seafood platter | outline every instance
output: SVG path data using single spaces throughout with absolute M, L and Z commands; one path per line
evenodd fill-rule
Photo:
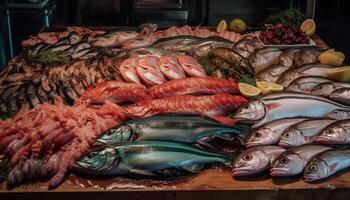
M 46 30 L 22 42 L 23 51 L 11 60 L 1 72 L 0 81 L 0 113 L 4 119 L 0 121 L 1 192 L 28 191 L 89 191 L 94 190 L 127 191 L 182 190 L 233 190 L 292 189 L 345 188 L 350 186 L 350 173 L 346 171 L 350 166 L 350 90 L 348 67 L 344 66 L 341 53 L 331 50 L 324 44 L 309 47 L 287 48 L 267 47 L 261 41 L 270 42 L 268 34 L 260 38 L 253 32 L 239 33 L 224 31 L 219 32 L 203 27 L 182 26 L 159 30 L 155 24 L 144 24 L 136 28 L 121 28 L 107 29 L 72 27 L 64 27 L 54 31 Z M 306 40 L 303 35 L 295 41 L 304 44 Z M 287 45 L 294 41 L 287 39 L 283 40 Z M 321 40 L 316 36 L 312 36 L 316 42 Z

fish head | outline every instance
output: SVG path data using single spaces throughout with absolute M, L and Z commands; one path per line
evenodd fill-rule
M 283 147 L 287 148 L 295 146 L 299 146 L 303 144 L 304 142 L 304 138 L 302 134 L 302 131 L 295 127 L 289 127 L 291 128 L 287 128 L 282 134 L 278 145 Z
M 132 104 L 126 107 L 125 110 L 126 110 L 129 117 L 132 118 L 136 118 L 152 116 L 153 115 L 153 111 L 150 105 L 149 107 L 147 104 L 135 103 L 136 104 Z
M 129 141 L 131 137 L 132 133 L 132 130 L 130 126 L 126 125 L 121 125 L 117 127 L 104 132 L 97 137 L 96 140 L 98 142 L 105 145 L 111 145 L 124 141 Z
M 326 82 L 327 83 L 321 83 L 317 85 L 311 90 L 311 94 L 324 96 L 328 96 L 334 89 L 335 91 L 335 87 L 334 84 Z
M 341 98 L 348 99 L 350 96 L 350 89 L 348 88 L 339 88 L 341 89 L 337 89 L 333 91 L 332 90 L 329 96 L 332 99 L 343 99 Z
M 233 171 L 232 169 L 233 176 L 246 176 L 254 174 L 261 172 L 266 169 L 269 165 L 270 162 L 268 157 L 264 152 L 259 150 L 255 148 L 251 148 L 246 151 L 242 152 L 235 160 L 233 164 Z
M 113 147 L 109 146 L 104 146 L 95 149 L 88 153 L 83 155 L 77 159 L 76 159 L 75 163 L 80 171 L 88 173 L 96 173 L 97 170 L 100 173 L 107 172 L 112 169 L 116 166 L 121 162 L 121 158 L 117 149 Z
M 235 119 L 238 121 L 257 122 L 256 121 L 260 120 L 265 116 L 266 112 L 263 102 L 258 99 L 254 100 L 253 100 L 241 106 L 240 107 L 237 111 L 234 116 L 234 120 Z
M 246 145 L 248 148 L 253 146 L 257 146 L 264 145 L 272 144 L 275 132 L 275 131 L 269 128 L 260 128 L 255 131 L 252 132 L 248 137 L 246 141 Z
M 298 154 L 294 153 L 284 153 L 279 157 L 272 163 L 272 167 L 270 170 L 270 175 L 274 177 L 285 176 L 291 176 L 296 175 L 303 172 L 304 165 L 304 161 L 303 160 Z
M 303 178 L 303 180 L 307 182 L 311 182 L 315 181 L 328 177 L 330 174 L 330 170 L 327 164 L 324 160 L 316 158 L 313 158 L 308 164 L 305 168 Z
M 180 55 L 182 56 L 178 56 L 177 58 L 180 64 L 180 65 L 186 73 L 190 76 L 206 77 L 207 76 L 203 68 L 197 61 L 195 58 L 185 55 Z
M 317 136 L 315 141 L 318 143 L 325 144 L 341 144 L 346 143 L 347 139 L 348 131 L 343 127 L 339 125 L 330 125 L 321 131 L 319 135 Z M 336 121 L 335 123 L 337 123 Z
M 350 115 L 350 111 L 338 109 L 334 109 L 336 110 L 333 110 L 326 115 L 325 117 L 332 119 L 339 120 L 346 119 L 350 118 L 349 113 Z

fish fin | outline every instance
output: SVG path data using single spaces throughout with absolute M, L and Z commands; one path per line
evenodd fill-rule
M 130 169 L 129 171 L 132 173 L 143 175 L 150 176 L 154 176 L 155 174 L 153 172 L 144 170 L 136 169 Z
M 277 103 L 268 103 L 270 104 L 266 104 L 266 107 L 270 110 L 276 109 L 277 108 L 281 106 L 281 104 Z
M 224 133 L 223 134 L 215 135 L 216 138 L 220 138 L 221 139 L 231 141 L 235 140 L 235 139 L 237 135 L 235 136 L 231 135 L 233 134 Z
M 196 163 L 194 163 L 189 160 L 190 161 L 184 161 L 181 163 L 180 164 L 181 168 L 189 172 L 196 173 L 200 172 L 203 169 L 204 165 Z
M 220 123 L 227 125 L 232 125 L 236 124 L 236 120 L 235 119 L 227 118 L 229 117 L 217 116 L 212 115 L 208 116 L 208 117 Z
M 336 163 L 329 165 L 329 168 L 332 173 L 336 167 L 338 164 L 339 163 Z
M 209 148 L 211 149 L 215 149 L 212 145 L 208 143 L 211 139 L 212 138 L 206 137 L 204 138 L 199 139 L 201 140 L 196 141 L 196 143 Z

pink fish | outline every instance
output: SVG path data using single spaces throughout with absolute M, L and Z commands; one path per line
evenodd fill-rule
M 121 45 L 123 49 L 127 49 L 141 47 L 145 47 L 151 45 L 154 41 L 155 40 L 151 37 L 138 37 L 136 38 L 135 38 L 128 40 L 121 44 Z
M 167 56 L 163 56 L 159 58 L 159 67 L 162 73 L 169 79 L 177 79 L 184 78 L 186 77 L 185 73 L 178 62 L 178 61 L 175 57 Z
M 206 73 L 203 68 L 197 61 L 195 58 L 185 55 L 179 55 L 181 56 L 177 56 L 177 58 L 181 66 L 186 73 L 187 75 L 195 77 L 205 77 L 207 76 Z
M 138 65 L 136 68 L 136 70 L 140 78 L 149 86 L 161 84 L 167 81 L 166 80 L 166 79 L 158 67 L 158 58 L 154 56 L 146 56 L 138 60 Z
M 129 82 L 141 84 L 141 80 L 138 75 L 136 70 L 137 64 L 138 66 L 137 58 L 128 58 L 123 61 L 120 66 L 120 72 L 122 76 L 125 80 L 127 82 Z

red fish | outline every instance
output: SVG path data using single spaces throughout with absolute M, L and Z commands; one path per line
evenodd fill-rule
M 190 77 L 192 78 L 187 78 L 175 80 L 172 80 L 160 85 L 153 86 L 149 89 L 149 93 L 152 98 L 162 98 L 172 96 L 191 94 L 206 94 L 225 93 L 238 94 L 238 86 L 236 82 L 232 80 L 225 80 L 217 78 L 211 77 Z
M 138 75 L 136 70 L 137 64 L 138 66 L 137 60 L 139 59 L 135 58 L 127 58 L 129 59 L 125 59 L 121 64 L 119 69 L 122 76 L 125 80 L 127 82 L 129 82 L 141 84 L 141 80 Z
M 177 79 L 184 78 L 186 77 L 185 73 L 178 62 L 178 61 L 175 57 L 167 56 L 163 56 L 159 58 L 159 68 L 164 75 L 169 79 Z
M 138 60 L 138 65 L 136 68 L 137 72 L 139 76 L 143 81 L 145 83 L 150 86 L 155 85 L 162 84 L 167 81 L 166 80 L 164 76 L 161 72 L 158 67 L 158 58 L 154 56 L 146 56 Z
M 187 75 L 197 77 L 205 77 L 207 76 L 206 73 L 203 68 L 197 61 L 195 58 L 185 55 L 179 55 L 181 56 L 177 56 L 177 58 L 181 66 L 186 73 Z

